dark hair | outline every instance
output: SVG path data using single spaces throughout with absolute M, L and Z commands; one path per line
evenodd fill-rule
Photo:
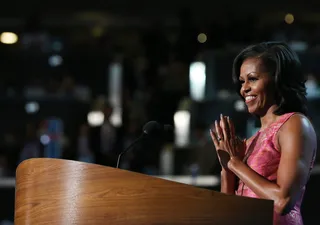
M 273 114 L 280 115 L 290 112 L 299 112 L 307 115 L 308 110 L 307 106 L 306 89 L 305 84 L 306 80 L 303 74 L 300 61 L 297 55 L 286 43 L 280 42 L 263 42 L 258 44 L 249 46 L 239 53 L 234 60 L 233 65 L 233 72 L 232 77 L 237 89 L 238 93 L 240 93 L 241 84 L 239 80 L 241 64 L 248 58 L 257 58 L 261 59 L 268 73 L 273 76 L 276 88 L 276 103 L 278 107 Z

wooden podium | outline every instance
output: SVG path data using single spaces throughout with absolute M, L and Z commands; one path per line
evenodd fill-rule
M 149 225 L 153 224 L 162 225 L 184 224 L 243 225 L 272 225 L 273 215 L 273 201 L 257 199 L 229 195 L 174 182 L 141 174 L 99 165 L 67 160 L 42 158 L 36 158 L 24 161 L 18 166 L 16 176 L 15 217 L 14 225 L 76 225 L 100 225 L 114 224 L 137 225 Z

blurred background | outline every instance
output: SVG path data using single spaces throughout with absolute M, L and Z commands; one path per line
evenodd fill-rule
M 230 1 L 167 1 L 117 0 L 80 2 L 71 1 L 38 2 L 31 0 L 26 2 L 5 1 L 0 9 L 0 92 L 1 116 L 0 137 L 0 224 L 13 224 L 14 204 L 15 168 L 23 160 L 35 157 L 49 157 L 75 160 L 115 167 L 118 154 L 142 133 L 143 124 L 151 120 L 175 126 L 173 132 L 160 137 L 141 142 L 133 149 L 122 157 L 121 168 L 214 190 L 220 190 L 219 176 L 220 168 L 209 134 L 209 128 L 221 113 L 230 116 L 235 123 L 238 135 L 244 138 L 256 132 L 260 123 L 248 114 L 244 104 L 234 91 L 231 78 L 232 60 L 243 47 L 256 42 L 275 40 L 288 42 L 299 55 L 302 62 L 307 81 L 310 116 L 319 134 L 320 126 L 320 90 L 318 84 L 320 76 L 320 1 L 312 1 L 297 3 L 290 1 L 271 1 L 255 2 L 244 0 L 236 4 Z M 307 189 L 303 209 L 305 224 L 316 224 L 320 217 L 313 212 L 313 203 L 319 203 L 319 156 Z

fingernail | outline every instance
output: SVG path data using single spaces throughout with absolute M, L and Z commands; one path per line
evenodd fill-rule
M 223 115 L 221 113 L 220 116 L 221 120 L 223 117 Z

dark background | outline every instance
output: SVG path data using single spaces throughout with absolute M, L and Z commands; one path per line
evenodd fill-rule
M 40 141 L 47 134 L 62 147 L 55 146 L 52 154 L 60 158 L 85 161 L 111 166 L 115 166 L 117 154 L 140 135 L 142 127 L 148 120 L 156 120 L 162 123 L 174 124 L 174 114 L 181 109 L 189 110 L 191 117 L 190 143 L 183 147 L 175 146 L 173 133 L 166 140 L 150 140 L 139 145 L 123 159 L 123 168 L 152 175 L 163 175 L 164 156 L 162 148 L 170 146 L 174 159 L 170 174 L 191 176 L 190 167 L 196 163 L 201 168 L 196 175 L 218 176 L 220 169 L 215 157 L 213 146 L 208 135 L 208 130 L 221 111 L 234 119 L 238 134 L 243 137 L 250 136 L 259 125 L 246 111 L 239 111 L 235 107 L 239 100 L 231 81 L 231 69 L 233 58 L 241 49 L 250 44 L 263 41 L 276 40 L 288 42 L 299 54 L 308 83 L 310 116 L 318 132 L 320 125 L 320 106 L 318 82 L 320 75 L 320 1 L 299 2 L 287 1 L 208 1 L 204 0 L 192 1 L 147 1 L 111 0 L 37 2 L 33 1 L 4 1 L 0 8 L 0 32 L 14 32 L 19 40 L 13 44 L 0 43 L 0 176 L 0 220 L 13 221 L 14 203 L 14 184 L 4 185 L 14 180 L 16 166 L 27 158 L 48 156 L 46 143 Z M 115 105 L 106 104 L 110 98 L 110 79 L 109 66 L 118 62 L 122 67 L 120 106 L 122 123 L 120 127 L 105 119 L 108 132 L 102 133 L 103 126 L 91 127 L 87 120 L 89 111 L 102 111 L 106 117 L 115 111 Z M 203 102 L 193 100 L 189 88 L 189 66 L 194 60 L 206 63 L 207 91 Z M 313 207 L 319 202 L 319 170 L 315 170 L 308 185 L 303 208 L 305 224 L 319 224 L 319 218 Z M 57 118 L 64 124 L 62 129 L 50 130 L 46 124 L 49 118 Z M 33 112 L 25 111 L 26 104 L 40 107 Z M 289 13 L 295 17 L 293 23 L 285 22 L 285 16 Z M 205 34 L 207 39 L 203 44 L 197 38 L 200 33 Z M 49 62 L 62 59 L 61 64 L 55 65 Z M 106 140 L 108 147 L 102 147 L 101 140 Z M 219 190 L 219 185 L 204 188 Z M 315 166 L 320 164 L 318 155 Z

